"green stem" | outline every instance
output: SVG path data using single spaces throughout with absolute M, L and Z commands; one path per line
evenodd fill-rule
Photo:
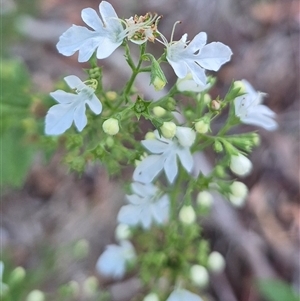
M 126 50 L 127 57 L 127 61 L 130 66 L 132 69 L 132 74 L 129 80 L 125 86 L 124 89 L 123 96 L 125 97 L 126 101 L 127 99 L 132 88 L 132 87 L 137 75 L 140 73 L 140 68 L 142 64 L 143 60 L 142 57 L 145 51 L 145 44 L 142 44 L 140 47 L 140 55 L 138 63 L 135 67 L 131 58 L 128 46 L 127 47 L 127 52 Z

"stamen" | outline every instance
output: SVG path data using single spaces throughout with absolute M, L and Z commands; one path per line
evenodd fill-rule
M 173 39 L 175 28 L 177 24 L 181 24 L 183 22 L 179 21 L 176 21 L 174 25 L 173 26 L 173 27 L 170 40 L 170 45 L 173 41 Z

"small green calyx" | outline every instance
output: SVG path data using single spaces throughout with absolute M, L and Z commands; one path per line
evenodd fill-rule
M 140 96 L 138 96 L 135 104 L 133 108 L 134 108 L 135 113 L 139 115 L 139 116 L 144 113 L 148 111 L 148 107 L 150 104 L 150 102 L 147 102 L 143 100 Z

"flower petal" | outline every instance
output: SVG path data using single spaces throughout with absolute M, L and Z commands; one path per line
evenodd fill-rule
M 159 155 L 151 155 L 142 160 L 142 161 L 136 168 L 133 174 L 133 179 L 138 182 L 147 183 L 151 183 L 156 176 L 160 173 L 163 168 L 164 162 L 165 159 L 161 156 Z
M 70 56 L 83 47 L 84 43 L 89 40 L 97 38 L 97 33 L 89 30 L 87 28 L 80 26 L 74 25 L 70 28 L 60 36 L 59 41 L 56 46 L 59 52 L 60 53 L 66 56 Z M 97 46 L 95 45 L 94 44 L 94 48 L 90 50 L 93 54 Z
M 86 8 L 82 10 L 81 16 L 84 22 L 89 26 L 99 33 L 105 35 L 104 30 L 103 24 L 100 18 L 95 10 L 91 8 Z
M 87 118 L 85 114 L 86 108 L 85 103 L 86 102 L 82 101 L 76 106 L 74 113 L 74 121 L 75 125 L 77 128 L 80 133 L 86 125 L 87 123 Z
M 193 156 L 191 154 L 189 149 L 187 148 L 182 148 L 177 150 L 177 154 L 183 167 L 187 170 L 186 171 L 190 173 L 192 171 L 194 163 Z
M 151 197 L 156 194 L 158 190 L 157 187 L 150 183 L 150 184 L 145 185 L 141 183 L 137 182 L 135 182 L 131 184 L 132 191 L 136 194 L 142 197 Z
M 65 81 L 71 89 L 80 89 L 80 90 L 85 87 L 87 86 L 76 76 L 74 75 L 70 75 L 65 77 L 64 78 Z
M 165 159 L 164 166 L 164 170 L 167 178 L 171 184 L 173 183 L 177 175 L 178 171 L 177 160 L 176 153 L 174 152 L 169 152 L 168 154 L 164 154 Z
M 118 17 L 113 7 L 110 3 L 106 1 L 102 1 L 99 6 L 99 10 L 104 23 L 104 26 L 110 30 L 108 31 L 111 31 L 115 33 L 119 33 L 123 31 L 123 26 L 122 28 L 121 22 Z
M 122 40 L 117 42 L 111 40 L 106 38 L 101 41 L 101 46 L 100 44 L 97 50 L 97 54 L 96 55 L 98 59 L 102 59 L 106 58 L 112 54 L 116 49 L 117 48 L 122 44 Z
M 69 104 L 73 102 L 78 96 L 75 94 L 66 92 L 62 90 L 56 90 L 55 92 L 51 92 L 50 94 L 58 103 L 63 104 Z
M 163 142 L 158 140 L 150 139 L 149 140 L 145 140 L 141 141 L 142 145 L 148 150 L 152 153 L 157 154 L 159 154 L 165 152 L 170 146 L 171 141 Z M 170 143 L 167 143 L 168 142 Z
M 205 45 L 201 51 L 198 57 L 197 62 L 204 68 L 208 70 L 218 71 L 221 66 L 222 65 L 230 60 L 232 53 L 231 49 L 227 46 L 220 42 L 212 42 L 212 43 Z
M 51 107 L 48 112 L 45 119 L 45 134 L 48 135 L 59 135 L 63 133 L 69 128 L 71 127 L 73 120 L 73 116 L 75 108 L 74 104 L 69 105 L 65 105 L 59 104 Z
M 185 300 L 192 301 L 202 301 L 202 299 L 197 295 L 188 291 L 189 290 L 181 289 L 177 289 L 173 291 L 166 301 L 181 301 Z
M 207 34 L 205 32 L 201 32 L 197 34 L 187 47 L 187 50 L 192 53 L 195 53 L 203 48 L 206 43 L 207 39 Z
M 102 111 L 102 105 L 100 101 L 94 93 L 92 97 L 93 98 L 88 99 L 86 102 L 91 110 L 97 115 L 101 113 Z

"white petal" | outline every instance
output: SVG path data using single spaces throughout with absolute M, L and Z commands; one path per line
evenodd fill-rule
M 166 301 L 202 301 L 202 299 L 197 295 L 188 291 L 189 290 L 181 289 L 175 289 L 177 290 L 173 291 Z
M 192 171 L 194 163 L 193 157 L 190 152 L 189 149 L 185 148 L 186 149 L 182 148 L 177 150 L 177 154 L 183 167 L 187 170 L 186 171 L 190 173 Z
M 249 115 L 241 119 L 243 123 L 251 125 L 259 126 L 267 130 L 272 131 L 277 129 L 278 127 L 278 125 L 276 121 L 275 121 L 271 118 L 267 116 L 261 115 L 249 114 Z
M 82 10 L 81 16 L 84 22 L 89 26 L 99 33 L 105 35 L 104 33 L 103 24 L 97 13 L 94 9 L 90 8 L 87 8 Z
M 169 62 L 178 78 L 184 78 L 187 74 L 187 70 L 188 72 L 187 66 L 185 62 L 180 60 L 181 61 L 176 61 L 172 60 L 167 57 L 168 62 Z
M 91 98 L 88 100 L 86 102 L 92 111 L 97 115 L 101 113 L 102 111 L 102 105 L 100 101 L 97 97 L 97 96 L 93 94 L 92 98 Z
M 135 182 L 131 184 L 132 191 L 136 194 L 142 197 L 151 197 L 156 194 L 158 190 L 157 187 L 150 183 L 146 185 L 138 182 Z
M 123 26 L 122 28 L 121 22 L 118 17 L 113 7 L 110 3 L 106 1 L 102 1 L 99 6 L 99 10 L 102 18 L 104 22 L 104 26 L 108 28 L 114 32 L 114 33 L 118 33 L 122 31 L 123 31 Z
M 232 53 L 231 49 L 227 46 L 222 43 L 218 42 L 212 42 L 212 43 L 205 45 L 201 51 L 197 60 L 198 63 L 204 68 L 209 70 L 218 71 L 221 66 L 222 65 L 230 60 Z
M 180 144 L 181 145 L 184 147 L 188 147 L 192 146 L 195 141 L 196 137 L 196 132 L 192 129 L 188 127 L 184 127 L 178 126 L 176 129 L 176 137 L 177 137 Z
M 73 118 L 75 107 L 74 105 L 65 105 L 59 104 L 51 107 L 48 112 L 45 119 L 45 134 L 48 135 L 59 135 L 63 133 L 69 128 L 71 127 L 73 120 Z
M 178 171 L 177 160 L 176 153 L 172 152 L 165 156 L 164 169 L 166 176 L 171 184 L 173 183 L 177 175 Z
M 151 208 L 151 212 L 154 219 L 158 224 L 162 224 L 166 222 L 168 220 L 169 216 L 169 209 L 170 203 L 169 199 L 167 195 L 164 195 L 156 202 L 152 204 Z
M 118 214 L 117 219 L 118 222 L 121 223 L 132 226 L 135 226 L 140 223 L 139 222 L 140 206 L 133 205 L 129 204 L 129 205 L 122 206 Z
M 59 52 L 60 53 L 66 56 L 70 56 L 72 55 L 81 48 L 85 41 L 92 39 L 97 37 L 97 33 L 89 30 L 87 28 L 80 26 L 74 25 L 70 28 L 60 36 L 59 41 L 56 46 Z M 92 52 L 94 51 L 96 47 L 92 50 Z
M 197 34 L 187 47 L 187 50 L 192 53 L 195 53 L 203 48 L 206 43 L 207 39 L 207 34 L 205 32 L 201 32 Z
M 96 55 L 98 59 L 102 59 L 106 58 L 112 54 L 115 50 L 117 48 L 122 44 L 122 40 L 117 42 L 115 42 L 111 40 L 106 38 L 101 41 L 101 46 L 100 44 L 97 50 L 97 54 Z
M 151 153 L 158 154 L 165 152 L 170 146 L 171 141 L 167 141 L 170 143 L 167 143 L 160 141 L 152 139 L 148 139 L 150 140 L 144 140 L 141 142 L 143 146 L 151 152 Z
M 88 61 L 95 51 L 97 47 L 99 47 L 103 45 L 105 40 L 105 38 L 97 36 L 84 41 L 83 42 L 79 50 L 78 61 L 80 62 L 84 62 Z
M 123 257 L 121 256 L 120 251 L 120 247 L 115 245 L 109 245 L 104 252 L 99 258 L 96 265 L 97 270 L 103 275 L 106 276 L 110 276 L 114 278 L 115 279 L 119 279 L 123 277 L 125 273 L 125 261 Z
M 197 84 L 202 85 L 206 85 L 207 81 L 207 78 L 204 69 L 197 64 L 194 60 L 189 60 L 188 64 L 188 68 L 191 73 L 193 78 Z
M 69 104 L 75 101 L 78 96 L 77 95 L 72 93 L 68 93 L 62 90 L 58 90 L 54 92 L 52 92 L 50 93 L 51 97 L 52 97 L 58 102 L 61 104 Z
M 133 174 L 133 179 L 138 182 L 147 183 L 151 183 L 156 176 L 160 173 L 163 168 L 164 163 L 164 159 L 163 156 L 157 155 L 151 155 L 142 160 L 142 161 L 136 168 Z
M 65 81 L 71 89 L 81 89 L 87 86 L 76 76 L 74 75 L 70 75 L 65 77 L 64 78 Z
M 84 101 L 83 101 L 79 103 L 75 109 L 74 114 L 74 121 L 75 125 L 77 128 L 80 133 L 86 125 L 87 123 L 87 118 L 85 114 L 86 106 Z

